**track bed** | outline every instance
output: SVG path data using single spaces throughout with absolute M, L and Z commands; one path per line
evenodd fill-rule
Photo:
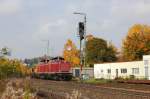
M 150 85 L 133 84 L 111 83 L 106 84 L 94 85 L 78 83 L 70 81 L 69 82 L 61 81 L 53 81 L 47 80 L 31 79 L 32 87 L 36 88 L 41 91 L 42 95 L 46 94 L 45 95 L 46 98 L 47 96 L 47 99 L 50 99 L 50 97 L 54 99 L 59 99 L 60 97 L 63 99 L 71 99 L 71 98 L 69 98 L 67 97 L 71 97 L 78 96 L 80 98 L 77 98 L 78 99 L 150 99 Z M 76 98 L 73 98 L 72 99 L 74 99 L 76 99 Z M 46 99 L 45 97 L 44 99 Z

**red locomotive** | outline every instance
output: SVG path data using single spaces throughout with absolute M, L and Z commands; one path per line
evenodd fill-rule
M 58 57 L 54 58 L 50 60 L 44 59 L 37 65 L 35 70 L 33 74 L 33 77 L 45 79 L 61 80 L 71 80 L 72 78 L 71 68 L 71 64 L 69 62 L 63 61 L 65 60 L 61 57 Z

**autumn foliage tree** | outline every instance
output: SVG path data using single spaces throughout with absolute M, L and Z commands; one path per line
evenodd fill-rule
M 29 68 L 24 65 L 23 64 L 22 62 L 16 59 L 11 60 L 3 57 L 4 58 L 0 58 L 0 79 L 14 77 L 19 77 L 24 76 L 28 74 L 30 74 L 30 72 Z
M 71 63 L 75 66 L 78 66 L 80 63 L 79 55 L 79 51 L 76 47 L 74 43 L 73 44 L 72 40 L 68 39 L 65 45 L 64 46 L 63 56 L 65 60 Z
M 93 38 L 88 40 L 86 44 L 86 60 L 88 64 L 100 63 L 105 62 L 110 62 L 115 61 L 117 60 L 116 53 L 117 55 L 117 50 L 114 46 L 114 45 L 110 43 L 111 44 L 107 44 L 107 43 L 104 39 L 93 37 Z
M 136 24 L 132 26 L 128 31 L 128 33 L 126 37 L 123 41 L 123 44 L 122 49 L 123 55 L 126 60 L 141 60 L 143 55 L 145 55 L 150 54 L 150 26 L 146 25 L 138 24 Z

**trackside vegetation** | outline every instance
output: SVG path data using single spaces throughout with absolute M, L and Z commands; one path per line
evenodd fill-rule
M 91 84 L 104 84 L 114 82 L 113 80 L 105 79 L 98 79 L 90 78 L 92 79 L 83 80 L 82 83 Z
M 4 58 L 0 58 L 0 79 L 2 79 L 14 77 L 22 77 L 30 74 L 30 69 L 24 65 L 23 64 L 22 62 L 16 59 L 11 59 L 13 60 L 5 58 L 3 57 Z

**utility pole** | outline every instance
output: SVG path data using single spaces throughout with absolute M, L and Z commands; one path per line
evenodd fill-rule
M 49 44 L 50 46 L 49 40 L 41 40 L 47 43 L 46 46 L 46 56 L 48 59 L 49 55 Z

